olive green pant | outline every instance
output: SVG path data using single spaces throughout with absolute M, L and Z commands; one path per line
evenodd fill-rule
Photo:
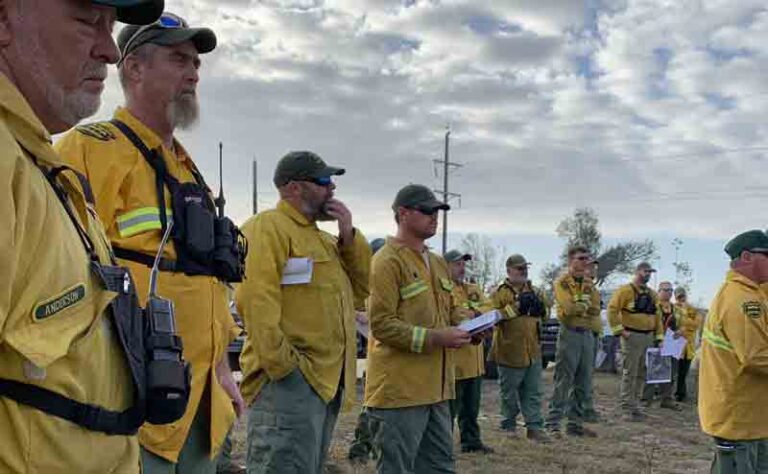
M 653 345 L 654 336 L 651 332 L 647 334 L 643 333 L 631 332 L 628 338 L 621 337 L 621 348 L 623 359 L 622 377 L 620 384 L 620 408 L 625 412 L 639 411 L 639 401 L 642 392 L 645 386 L 646 370 L 646 350 Z
M 527 429 L 532 430 L 540 430 L 543 425 L 543 420 L 541 406 L 541 384 L 542 364 L 541 359 L 534 359 L 529 367 L 515 368 L 498 365 L 501 409 L 502 420 L 499 428 L 508 431 L 514 431 L 516 427 L 516 421 L 518 414 L 522 411 L 523 418 Z
M 233 443 L 231 438 L 232 434 L 232 429 L 227 434 L 222 445 L 221 451 L 217 460 L 217 473 L 221 474 L 229 472 L 234 466 L 232 457 Z
M 455 463 L 449 403 L 445 401 L 440 403 L 404 408 L 385 409 L 367 408 L 376 425 L 374 436 L 374 448 L 377 452 L 377 474 L 455 474 Z
M 731 441 L 715 438 L 715 456 L 711 468 L 711 474 L 768 474 L 768 439 L 745 441 Z
M 594 361 L 594 333 L 589 330 L 575 330 L 562 325 L 558 336 L 554 382 L 554 390 L 549 407 L 549 412 L 546 422 L 547 428 L 554 431 L 559 430 L 562 418 L 567 415 L 568 419 L 568 425 L 574 427 L 581 427 L 583 422 L 582 418 L 573 401 L 576 387 L 585 394 L 592 392 L 592 377 Z
M 481 401 L 482 385 L 482 377 L 468 378 L 470 379 L 457 380 L 455 386 L 455 392 L 456 398 L 450 401 L 450 407 L 452 423 L 458 418 L 458 424 L 460 435 L 460 441 L 462 449 L 470 449 L 483 447 L 478 419 Z
M 277 381 L 268 382 L 263 388 L 249 408 L 248 414 L 247 459 L 247 474 L 321 474 L 339 412 L 343 390 L 339 389 L 334 399 L 327 403 L 321 398 L 307 382 L 299 369 L 296 369 L 287 376 Z
M 191 426 L 185 442 L 179 456 L 177 463 L 173 463 L 142 448 L 141 453 L 142 466 L 144 474 L 216 474 L 216 460 L 210 458 L 210 404 L 203 401 L 210 399 L 206 391 L 200 404 Z
M 573 398 L 572 402 L 573 406 L 577 413 L 582 419 L 596 419 L 597 413 L 594 407 L 594 388 L 592 384 L 590 384 L 590 390 L 585 391 L 584 387 L 577 385 L 574 386 Z M 600 343 L 600 339 L 597 333 L 593 333 L 594 337 L 593 354 L 596 359 Z M 592 369 L 592 373 L 594 374 L 595 369 L 593 362 Z

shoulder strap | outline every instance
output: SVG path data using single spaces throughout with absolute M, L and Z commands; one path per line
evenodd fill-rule
M 0 395 L 13 400 L 21 404 L 33 407 L 48 414 L 64 419 L 90 430 L 115 435 L 132 435 L 136 433 L 141 422 L 141 418 L 137 417 L 133 408 L 120 412 L 112 411 L 92 405 L 81 403 L 44 388 L 38 386 L 0 378 Z

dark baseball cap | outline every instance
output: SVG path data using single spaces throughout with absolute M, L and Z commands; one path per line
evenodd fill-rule
M 447 262 L 451 263 L 461 261 L 465 261 L 472 260 L 472 256 L 470 254 L 459 251 L 454 249 L 449 251 L 444 254 L 444 258 Z
M 276 167 L 273 180 L 274 184 L 278 187 L 282 186 L 291 181 L 303 181 L 342 175 L 345 174 L 345 169 L 336 167 L 329 166 L 316 154 L 310 151 L 293 151 L 281 158 Z
M 450 210 L 450 206 L 442 201 L 437 200 L 433 192 L 425 186 L 416 184 L 409 184 L 401 189 L 397 194 L 393 203 L 392 208 L 396 213 L 399 207 L 402 207 L 433 212 L 435 210 Z
M 170 12 L 165 12 L 153 23 L 142 26 L 130 25 L 123 28 L 118 35 L 117 42 L 121 55 L 121 61 L 130 53 L 145 44 L 150 43 L 165 46 L 175 45 L 187 41 L 192 41 L 199 54 L 205 54 L 215 49 L 217 42 L 216 34 L 210 28 L 191 28 L 184 19 Z
M 525 257 L 520 254 L 513 254 L 507 258 L 505 267 L 506 266 L 507 268 L 512 267 L 525 266 L 529 266 L 530 264 L 525 258 Z
M 635 271 L 639 271 L 646 270 L 650 272 L 656 272 L 657 270 L 653 268 L 651 264 L 649 262 L 643 261 L 636 266 Z
M 115 7 L 117 11 L 117 20 L 126 24 L 141 25 L 145 25 L 154 22 L 159 18 L 164 8 L 164 0 L 92 0 L 92 4 Z
M 730 240 L 725 246 L 724 250 L 729 255 L 732 260 L 738 259 L 743 251 L 764 253 L 768 253 L 768 234 L 761 230 L 750 230 L 737 235 Z

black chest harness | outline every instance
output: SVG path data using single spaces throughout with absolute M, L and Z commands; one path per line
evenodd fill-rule
M 116 265 L 113 254 L 107 264 L 101 263 L 92 240 L 75 216 L 65 190 L 56 180 L 59 174 L 66 171 L 74 173 L 80 182 L 87 201 L 93 205 L 93 196 L 86 178 L 67 166 L 46 170 L 38 164 L 74 226 L 90 260 L 90 269 L 104 288 L 117 294 L 106 310 L 105 316 L 110 318 L 130 372 L 133 388 L 133 406 L 123 411 L 114 411 L 98 406 L 77 401 L 45 388 L 12 380 L 0 379 L 0 395 L 79 425 L 88 430 L 114 435 L 133 435 L 145 421 L 155 424 L 166 424 L 180 419 L 185 412 L 190 392 L 190 371 L 182 356 L 182 341 L 176 334 L 172 309 L 164 314 L 145 310 L 140 307 L 133 281 L 127 269 Z M 88 378 L 92 374 L 80 374 Z M 150 298 L 149 304 L 157 303 Z
M 638 313 L 647 314 L 652 316 L 656 316 L 657 307 L 651 294 L 646 291 L 638 291 L 634 284 L 631 285 L 635 296 L 634 303 L 634 310 L 630 312 L 637 314 Z
M 192 166 L 191 170 L 195 179 L 195 183 L 182 183 L 169 173 L 161 153 L 158 149 L 150 150 L 132 129 L 122 121 L 114 119 L 110 122 L 121 131 L 138 150 L 154 171 L 157 197 L 162 233 L 167 229 L 168 211 L 166 207 L 164 190 L 167 187 L 171 194 L 172 210 L 174 227 L 171 235 L 177 255 L 177 260 L 161 259 L 159 267 L 161 271 L 177 272 L 192 276 L 197 275 L 213 276 L 226 283 L 241 282 L 244 276 L 247 241 L 236 225 L 228 218 L 222 215 L 216 215 L 214 203 L 211 198 L 209 189 L 199 172 Z M 155 257 L 140 252 L 114 246 L 114 253 L 119 258 L 129 260 L 151 267 Z

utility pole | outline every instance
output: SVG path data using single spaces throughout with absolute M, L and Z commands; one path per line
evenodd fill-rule
M 464 166 L 458 163 L 451 162 L 449 156 L 449 148 L 450 130 L 448 129 L 445 134 L 444 156 L 444 160 L 432 160 L 437 164 L 443 166 L 443 189 L 439 190 L 433 190 L 437 193 L 442 194 L 443 198 L 443 202 L 448 203 L 450 199 L 455 198 L 461 199 L 461 195 L 456 193 L 449 192 L 449 175 L 452 168 L 458 168 Z M 447 231 L 448 227 L 447 222 L 447 211 L 443 210 L 442 233 L 442 253 L 444 254 L 447 250 Z
M 252 206 L 252 210 L 254 215 L 258 213 L 258 201 L 257 166 L 257 162 L 255 157 L 252 162 L 253 187 Z

